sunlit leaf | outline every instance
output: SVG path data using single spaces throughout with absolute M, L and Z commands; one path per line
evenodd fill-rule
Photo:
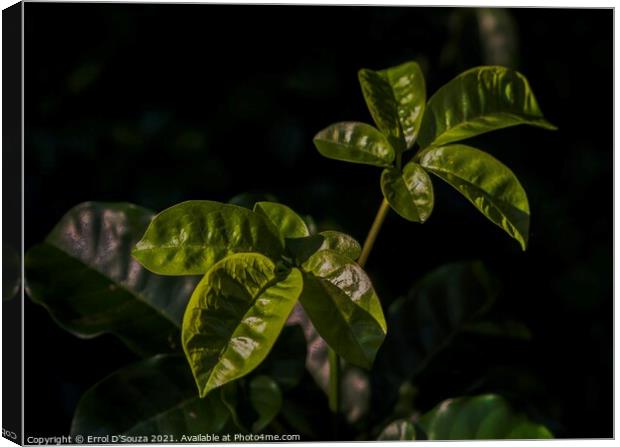
M 68 212 L 55 227 L 43 243 L 28 250 L 25 261 L 27 292 L 33 301 L 45 307 L 57 323 L 73 334 L 86 338 L 105 333 L 115 334 L 136 352 L 146 355 L 169 351 L 179 347 L 178 334 L 184 309 L 198 278 L 166 278 L 155 275 L 142 267 L 129 255 L 133 246 L 143 233 L 153 215 L 149 210 L 126 203 L 104 203 L 88 202 L 77 206 Z
M 461 74 L 443 86 L 429 99 L 423 119 L 418 141 L 421 147 L 425 148 L 432 145 L 437 146 L 461 140 L 494 130 L 521 124 L 527 124 L 553 130 L 557 128 L 545 120 L 527 80 L 521 73 L 508 68 L 497 66 L 484 66 L 470 69 Z
M 386 168 L 383 172 L 381 178 L 381 188 L 384 196 L 390 205 L 399 215 L 408 220 L 415 222 L 425 222 L 432 212 L 434 204 L 433 186 L 428 175 L 420 165 L 412 161 L 405 165 L 402 171 L 394 168 Z
M 512 171 L 496 159 L 487 153 L 471 147 L 459 144 L 429 148 L 420 154 L 419 161 L 422 166 L 447 182 L 463 195 L 490 220 L 519 242 L 522 248 L 526 250 L 529 234 L 530 211 L 528 200 L 525 191 Z
M 247 374 L 256 368 L 266 357 L 279 335 L 301 292 L 303 284 L 300 270 L 295 269 L 285 272 L 277 271 L 274 263 L 265 256 L 255 253 L 233 254 L 219 262 L 205 275 L 196 288 L 190 300 L 184 317 L 182 334 L 183 346 L 192 369 L 201 396 L 205 396 L 213 389 Z
M 276 227 L 280 235 L 284 238 L 297 238 L 309 236 L 309 231 L 303 219 L 290 208 L 282 204 L 271 202 L 257 202 L 254 206 L 254 212 L 263 216 Z
M 339 122 L 320 131 L 313 139 L 315 145 L 320 153 L 325 157 L 349 162 L 373 165 L 383 167 L 389 166 L 393 163 L 395 156 L 394 150 L 384 135 L 372 126 L 363 123 L 353 122 Z
M 380 302 L 368 277 L 361 267 L 349 259 L 331 250 L 322 250 L 311 257 L 304 264 L 304 286 L 300 301 L 306 312 L 322 338 L 343 358 L 355 365 L 369 369 L 386 334 L 386 325 Z
M 373 118 L 378 127 L 388 138 L 393 147 L 403 150 L 411 148 L 417 138 L 426 102 L 426 90 L 424 78 L 421 70 L 417 62 L 409 62 L 380 71 L 365 69 L 359 70 L 358 77 L 366 103 Z
M 149 225 L 143 237 L 131 253 L 145 268 L 162 275 L 193 275 L 204 274 L 217 262 L 229 254 L 245 252 L 259 252 L 277 260 L 283 249 L 282 242 L 272 230 L 269 224 L 264 218 L 249 210 L 233 205 L 210 201 L 186 201 L 165 210 L 157 215 Z

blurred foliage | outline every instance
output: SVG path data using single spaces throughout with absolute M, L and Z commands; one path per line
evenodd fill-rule
M 414 59 L 419 61 L 431 92 L 460 72 L 477 64 L 498 63 L 512 66 L 527 76 L 548 118 L 562 130 L 556 133 L 516 128 L 474 138 L 477 147 L 494 149 L 512 168 L 528 191 L 532 218 L 528 252 L 523 253 L 499 232 L 489 232 L 483 218 L 445 185 L 435 187 L 437 205 L 428 224 L 417 226 L 389 215 L 367 267 L 386 310 L 428 271 L 461 259 L 480 259 L 500 285 L 489 321 L 518 322 L 527 328 L 528 337 L 488 336 L 489 325 L 468 326 L 429 362 L 426 368 L 391 394 L 395 419 L 412 407 L 425 413 L 443 399 L 459 395 L 499 393 L 560 437 L 612 437 L 612 89 L 612 10 L 331 7 L 69 4 L 27 3 L 26 9 L 26 171 L 25 248 L 38 244 L 67 210 L 83 200 L 130 201 L 158 211 L 185 199 L 227 200 L 243 191 L 274 195 L 300 212 L 313 216 L 318 231 L 338 228 L 363 240 L 381 198 L 375 170 L 323 160 L 312 146 L 312 135 L 329 123 L 344 119 L 369 120 L 354 74 L 360 67 L 381 68 Z M 27 324 L 40 330 L 26 332 L 26 431 L 34 436 L 67 433 L 79 397 L 96 381 L 137 359 L 111 336 L 87 341 L 68 336 L 51 322 L 43 309 L 26 301 Z M 296 386 L 284 393 L 278 424 L 310 438 L 326 439 L 329 426 L 326 398 L 307 371 Z M 362 417 L 355 431 L 342 436 L 377 437 L 388 420 L 376 421 L 375 433 Z M 257 417 L 248 405 L 238 417 L 251 426 Z

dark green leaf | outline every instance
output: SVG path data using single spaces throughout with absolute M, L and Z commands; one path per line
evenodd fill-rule
M 377 439 L 379 441 L 409 441 L 416 440 L 416 433 L 414 424 L 408 420 L 404 419 L 402 420 L 398 420 L 391 423 L 383 430 Z
M 440 88 L 428 101 L 419 136 L 419 143 L 422 149 L 432 145 L 438 146 L 472 137 L 490 131 L 520 124 L 527 124 L 553 130 L 557 128 L 545 120 L 527 80 L 521 73 L 508 68 L 497 66 L 484 66 L 467 70 Z
M 484 439 L 546 439 L 554 437 L 550 431 L 544 426 L 531 421 L 526 414 L 515 412 L 501 396 L 489 394 L 472 397 L 465 397 L 445 400 L 421 418 L 420 425 L 427 435 L 429 440 L 461 440 Z
M 300 294 L 303 286 L 301 272 L 295 268 L 284 274 L 276 270 L 276 265 L 265 256 L 256 253 L 233 254 L 216 264 L 203 278 L 196 288 L 187 307 L 183 323 L 182 339 L 184 348 L 193 372 L 201 396 L 205 396 L 213 389 L 247 374 L 256 368 L 268 354 L 280 333 Z
M 257 202 L 254 207 L 254 212 L 263 216 L 276 227 L 282 238 L 299 238 L 309 236 L 309 231 L 303 219 L 287 206 L 278 203 L 268 202 Z
M 270 225 L 263 217 L 242 207 L 210 201 L 187 201 L 165 210 L 156 216 L 148 227 L 143 237 L 132 252 L 133 256 L 146 268 L 156 273 L 164 275 L 196 275 L 206 273 L 216 262 L 233 253 L 250 252 L 259 252 L 275 259 L 279 257 L 283 249 L 283 242 L 274 234 Z
M 424 111 L 426 100 L 426 89 L 423 74 L 418 64 L 414 62 L 408 62 L 379 72 L 367 69 L 359 70 L 358 76 L 366 103 L 375 122 L 380 130 L 387 135 L 392 146 L 402 150 L 411 148 L 417 137 Z
M 287 390 L 298 385 L 304 373 L 306 357 L 306 342 L 303 330 L 299 325 L 284 327 L 272 350 L 262 364 L 257 368 L 256 373 L 269 376 L 274 379 L 283 390 Z
M 182 356 L 156 356 L 121 369 L 115 372 L 85 392 L 78 404 L 71 427 L 71 434 L 84 436 L 121 435 L 171 435 L 175 437 L 176 442 L 181 442 L 180 436 L 221 432 L 230 416 L 218 393 L 214 393 L 203 400 L 198 397 L 188 365 Z
M 422 223 L 426 221 L 432 212 L 434 204 L 434 199 L 432 183 L 428 175 L 420 165 L 412 161 L 405 165 L 402 172 L 394 168 L 386 168 L 383 172 L 381 178 L 381 188 L 384 196 L 390 205 L 399 215 L 408 220 Z
M 274 380 L 267 376 L 262 375 L 253 378 L 250 384 L 250 400 L 254 409 L 258 413 L 259 417 L 254 423 L 252 428 L 254 432 L 259 432 L 266 428 L 277 415 L 282 407 L 282 394 L 278 385 Z
M 320 335 L 337 353 L 350 363 L 369 369 L 386 334 L 386 325 L 380 302 L 367 275 L 361 267 L 344 256 L 330 250 L 321 250 L 304 263 L 304 286 L 300 301 Z
M 490 220 L 519 242 L 522 248 L 526 250 L 529 234 L 530 209 L 526 193 L 516 177 L 509 168 L 487 153 L 465 145 L 456 144 L 426 149 L 420 154 L 419 161 L 422 166 L 447 182 L 463 195 Z
M 153 215 L 150 211 L 127 203 L 111 204 L 89 202 L 77 206 L 67 213 L 48 236 L 43 244 L 33 247 L 26 255 L 25 264 L 28 293 L 32 300 L 46 308 L 59 325 L 76 335 L 87 338 L 104 333 L 112 333 L 124 340 L 132 349 L 141 354 L 154 354 L 178 347 L 178 333 L 184 309 L 198 278 L 165 278 L 152 274 L 130 257 L 131 248 L 143 233 Z
M 445 265 L 425 275 L 412 287 L 407 296 L 396 299 L 390 306 L 387 316 L 389 331 L 384 344 L 378 355 L 373 373 L 373 389 L 382 390 L 372 395 L 379 400 L 373 402 L 373 407 L 392 407 L 398 397 L 401 385 L 407 381 L 415 379 L 416 375 L 425 369 L 434 356 L 450 345 L 455 336 L 491 306 L 496 292 L 496 287 L 481 262 L 463 262 Z
M 314 143 L 320 153 L 328 158 L 356 163 L 366 164 L 383 167 L 389 166 L 393 163 L 395 156 L 394 150 L 384 135 L 372 126 L 363 123 L 353 122 L 339 122 L 328 127 L 319 132 L 314 138 Z

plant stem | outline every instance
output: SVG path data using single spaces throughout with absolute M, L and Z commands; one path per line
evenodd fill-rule
M 378 210 L 374 221 L 370 229 L 363 246 L 362 252 L 357 262 L 361 267 L 364 267 L 371 252 L 379 232 L 390 208 L 389 204 L 385 198 L 384 198 Z

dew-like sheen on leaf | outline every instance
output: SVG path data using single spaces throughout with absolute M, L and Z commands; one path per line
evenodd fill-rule
M 525 191 L 514 174 L 511 170 L 489 154 L 469 146 L 457 144 L 437 147 L 432 147 L 422 152 L 419 157 L 420 165 L 444 180 L 455 188 L 462 194 L 491 221 L 500 227 L 520 243 L 524 251 L 528 243 L 530 211 L 528 200 Z
M 266 357 L 279 335 L 301 292 L 303 285 L 301 272 L 295 268 L 285 272 L 276 271 L 276 265 L 265 256 L 255 253 L 232 254 L 216 264 L 203 278 L 193 293 L 185 313 L 182 331 L 183 346 L 191 367 L 201 396 L 205 396 L 213 389 L 247 374 L 257 367 Z
M 133 256 L 146 268 L 161 275 L 197 275 L 206 273 L 214 264 L 229 254 L 245 252 L 259 252 L 277 260 L 283 249 L 282 242 L 265 218 L 247 209 L 234 205 L 202 200 L 184 202 L 164 210 L 154 218 L 143 237 L 132 252 Z

